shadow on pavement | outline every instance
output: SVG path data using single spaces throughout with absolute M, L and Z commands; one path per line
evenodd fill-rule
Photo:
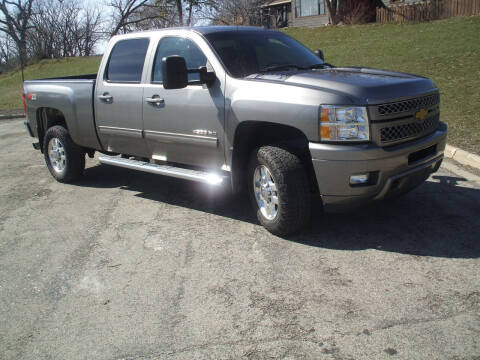
M 435 182 L 429 181 L 409 194 L 398 199 L 375 203 L 368 207 L 361 208 L 349 213 L 323 214 L 319 200 L 314 206 L 311 227 L 300 234 L 286 239 L 309 246 L 341 250 L 356 250 L 373 249 L 422 256 L 457 258 L 480 258 L 480 190 L 463 186 L 466 180 L 462 178 L 437 175 L 432 175 Z M 84 187 L 107 188 L 117 188 L 137 192 L 136 196 L 251 223 L 258 223 L 246 195 L 234 196 L 225 191 L 219 192 L 204 185 L 176 179 L 114 167 L 98 165 L 85 170 L 85 177 L 76 185 Z

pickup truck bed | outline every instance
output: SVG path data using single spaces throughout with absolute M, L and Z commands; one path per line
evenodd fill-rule
M 44 123 L 41 129 L 38 128 L 38 122 L 30 122 L 33 134 L 42 138 L 44 132 L 50 125 L 55 123 L 60 116 L 65 119 L 70 135 L 75 143 L 86 148 L 90 148 L 101 149 L 95 124 L 94 104 L 93 99 L 97 74 L 88 74 L 86 75 L 80 75 L 34 80 L 28 80 L 24 82 L 24 90 L 26 94 L 31 94 L 27 100 L 37 102 L 39 107 L 27 107 L 27 115 L 28 119 L 42 118 Z M 44 109 L 56 109 L 58 115 L 55 111 Z M 36 114 L 40 110 L 43 114 Z
M 97 76 L 97 74 L 86 74 L 82 75 L 76 75 L 60 77 L 31 80 L 27 80 L 26 82 L 36 82 L 45 81 L 64 80 L 96 80 Z

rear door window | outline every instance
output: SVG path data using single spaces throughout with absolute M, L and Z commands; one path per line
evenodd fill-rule
M 105 79 L 112 82 L 129 83 L 140 83 L 149 42 L 149 38 L 143 38 L 139 39 L 132 39 L 122 40 L 116 43 L 111 53 L 106 72 Z

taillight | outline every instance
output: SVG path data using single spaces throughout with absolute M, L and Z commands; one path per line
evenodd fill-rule
M 24 113 L 26 116 L 26 100 L 25 93 L 22 93 L 22 98 Z

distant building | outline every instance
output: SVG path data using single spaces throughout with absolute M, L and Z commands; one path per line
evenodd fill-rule
M 329 18 L 327 8 L 324 0 L 270 0 L 265 2 L 265 4 L 261 6 L 263 20 L 265 25 L 272 28 L 293 27 L 317 27 L 329 24 Z

